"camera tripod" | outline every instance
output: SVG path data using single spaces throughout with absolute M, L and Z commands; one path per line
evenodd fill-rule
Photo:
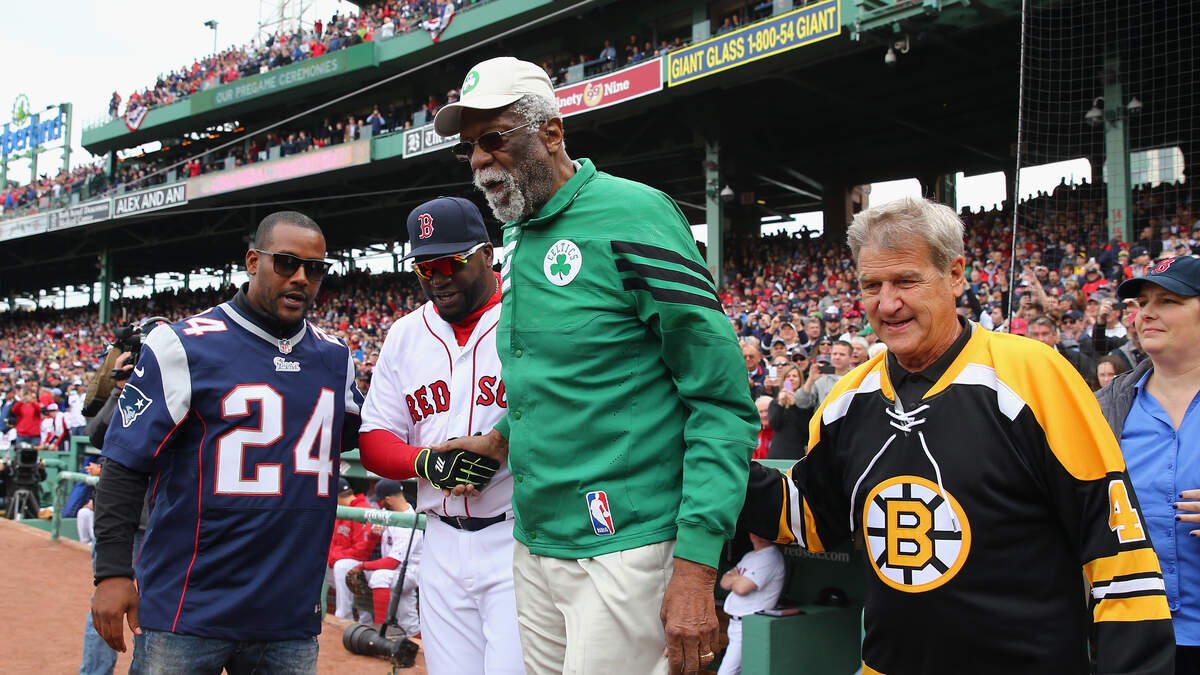
M 7 518 L 11 520 L 36 519 L 39 507 L 37 498 L 31 489 L 24 487 L 18 487 L 13 493 L 8 500 L 7 509 Z

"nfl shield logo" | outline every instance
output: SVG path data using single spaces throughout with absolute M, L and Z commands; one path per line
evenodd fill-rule
M 615 529 L 612 518 L 607 497 L 605 491 L 593 491 L 587 493 L 586 498 L 593 528 L 596 535 L 611 535 L 615 533 Z
M 279 351 L 284 354 L 288 354 L 292 351 L 292 347 L 288 339 L 280 340 L 278 347 Z

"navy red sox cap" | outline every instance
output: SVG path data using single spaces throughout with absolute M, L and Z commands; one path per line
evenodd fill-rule
M 1118 288 L 1117 292 L 1120 298 L 1136 298 L 1145 283 L 1152 283 L 1180 296 L 1193 296 L 1200 295 L 1200 258 L 1193 256 L 1180 256 L 1161 260 L 1149 270 L 1146 276 L 1125 281 Z
M 400 481 L 391 479 L 382 479 L 375 485 L 375 495 L 377 500 L 381 501 L 387 497 L 399 493 L 403 493 L 403 485 Z
M 407 218 L 407 228 L 412 249 L 403 259 L 418 257 L 430 258 L 463 253 L 478 244 L 491 242 L 480 210 L 469 200 L 456 197 L 439 197 L 414 208 Z

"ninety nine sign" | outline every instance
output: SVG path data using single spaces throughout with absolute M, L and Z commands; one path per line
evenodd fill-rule
M 662 90 L 661 59 L 655 59 L 610 74 L 558 88 L 554 92 L 563 118 L 617 104 Z M 435 133 L 432 123 L 424 126 L 404 131 L 403 141 L 403 157 L 408 158 L 447 148 L 459 142 L 458 135 L 444 138 Z
M 115 197 L 115 212 L 114 216 L 118 218 L 157 210 L 187 204 L 187 182 L 171 185 L 154 188 L 121 196 Z
M 662 91 L 661 62 L 658 58 L 613 73 L 556 89 L 555 94 L 563 117 L 599 109 L 646 95 Z
M 744 27 L 668 54 L 668 85 L 675 86 L 841 34 L 841 21 L 839 0 L 827 0 Z

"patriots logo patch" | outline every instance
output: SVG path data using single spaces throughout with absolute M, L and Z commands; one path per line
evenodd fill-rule
M 153 404 L 153 400 L 133 384 L 127 383 L 124 388 L 118 402 L 123 426 L 127 428 Z

